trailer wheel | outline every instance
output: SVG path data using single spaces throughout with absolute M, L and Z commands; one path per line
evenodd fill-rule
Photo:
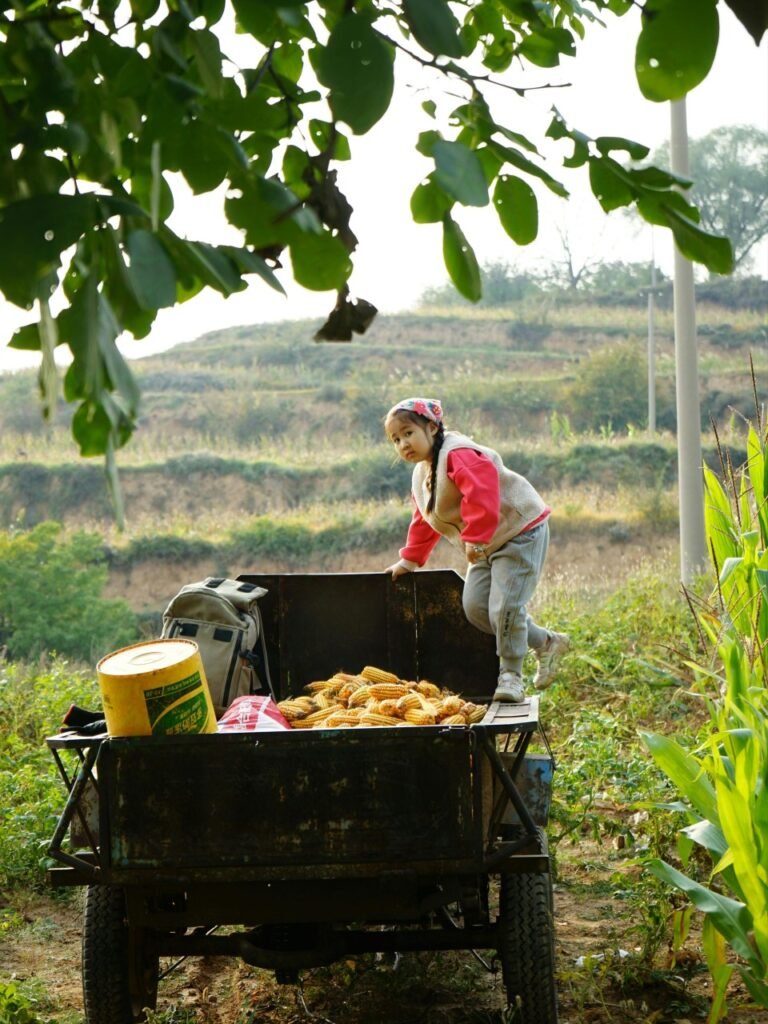
M 121 887 L 95 885 L 88 887 L 85 904 L 82 949 L 82 973 L 85 1019 L 86 1024 L 135 1024 L 145 1018 L 145 1009 L 156 1009 L 159 969 L 159 956 L 151 950 L 146 929 L 129 927 L 126 918 L 125 892 Z
M 509 1019 L 517 1024 L 557 1024 L 557 995 L 555 981 L 553 910 L 551 879 L 548 873 L 515 873 L 501 876 L 499 897 L 500 955 L 503 979 L 511 1012 Z

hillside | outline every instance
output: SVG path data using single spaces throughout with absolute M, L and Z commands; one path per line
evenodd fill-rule
M 646 411 L 645 352 L 646 312 L 640 306 L 561 305 L 540 301 L 514 308 L 431 310 L 378 318 L 366 335 L 349 344 L 318 344 L 311 340 L 315 325 L 300 321 L 224 330 L 132 363 L 143 393 L 143 410 L 135 436 L 119 457 L 128 524 L 125 533 L 116 532 L 101 465 L 79 458 L 68 433 L 71 409 L 61 406 L 52 426 L 41 425 L 34 372 L 0 375 L 0 521 L 5 528 L 56 519 L 70 528 L 86 528 L 103 534 L 111 566 L 111 588 L 148 613 L 188 579 L 211 572 L 371 569 L 385 564 L 400 543 L 409 517 L 407 467 L 395 461 L 383 438 L 380 423 L 387 408 L 406 393 L 434 393 L 443 400 L 448 422 L 498 448 L 510 465 L 529 477 L 553 506 L 553 563 L 592 578 L 621 573 L 647 555 L 669 558 L 676 540 L 676 453 L 674 441 L 674 362 L 671 311 L 659 309 L 656 322 L 657 432 L 652 438 L 642 429 Z M 765 313 L 707 305 L 699 309 L 702 415 L 707 460 L 717 463 L 708 421 L 714 418 L 726 434 L 735 409 L 748 415 L 754 407 L 748 359 L 753 356 L 759 379 L 768 362 Z M 583 380 L 596 355 L 617 352 L 614 376 L 584 400 Z M 615 401 L 628 426 L 617 428 L 599 412 Z M 435 564 L 453 564 L 451 552 L 438 552 Z M 624 369 L 628 357 L 636 374 L 630 381 Z

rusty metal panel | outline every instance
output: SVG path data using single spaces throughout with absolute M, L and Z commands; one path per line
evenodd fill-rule
M 102 783 L 108 805 L 110 859 L 112 867 L 160 868 L 301 865 L 311 877 L 314 866 L 387 860 L 394 866 L 417 862 L 481 857 L 481 824 L 475 817 L 472 794 L 471 751 L 475 744 L 469 730 L 410 729 L 349 730 L 184 737 L 125 738 L 107 741 L 100 760 Z
M 494 638 L 475 629 L 467 621 L 461 604 L 463 579 L 451 569 L 413 573 L 394 581 L 386 573 L 302 574 L 275 575 L 243 574 L 237 578 L 265 587 L 269 592 L 261 604 L 271 674 L 281 696 L 298 693 L 309 681 L 326 678 L 338 670 L 356 672 L 366 664 L 379 666 L 407 679 L 427 678 L 469 697 L 490 696 L 496 683 L 497 667 Z
M 416 636 L 414 620 L 412 587 L 395 588 L 390 578 L 381 573 L 257 575 L 242 574 L 239 578 L 266 588 L 269 594 L 262 600 L 262 613 L 271 674 L 281 696 L 299 693 L 308 682 L 328 677 L 338 671 L 356 673 L 366 665 L 384 667 L 404 678 L 412 678 L 416 670 Z
M 429 572 L 418 572 L 413 574 L 416 602 L 416 628 L 418 639 L 418 677 L 429 679 L 467 697 L 490 698 L 495 688 L 498 672 L 495 638 L 478 630 L 468 622 L 462 607 L 463 580 L 457 573 L 449 570 Z

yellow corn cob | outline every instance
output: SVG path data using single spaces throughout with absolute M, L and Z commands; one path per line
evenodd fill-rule
M 339 682 L 344 683 L 348 682 L 355 678 L 353 675 L 346 673 L 342 672 L 338 672 L 333 675 L 332 679 Z
M 463 714 L 459 714 L 457 713 L 444 718 L 440 722 L 441 725 L 467 725 L 467 720 Z
M 302 721 L 304 723 L 313 726 L 318 723 L 326 720 L 334 711 L 334 707 L 329 707 L 318 710 L 306 716 Z
M 369 687 L 371 695 L 376 699 L 380 700 L 392 698 L 396 699 L 405 695 L 409 692 L 407 687 L 403 684 L 395 682 L 380 682 L 378 683 L 372 683 Z
M 360 674 L 363 678 L 372 683 L 398 683 L 398 677 L 393 673 L 371 666 L 365 666 Z
M 431 725 L 435 724 L 435 716 L 422 708 L 407 708 L 404 714 L 405 720 L 416 725 Z
M 467 701 L 462 708 L 462 713 L 470 724 L 476 723 L 482 720 L 485 716 L 487 709 L 485 706 L 479 706 Z
M 303 688 L 311 694 L 329 690 L 334 687 L 334 680 L 317 680 L 309 683 Z
M 362 705 L 372 698 L 370 687 L 363 685 L 349 696 L 347 703 L 348 707 L 354 707 Z
M 367 711 L 360 716 L 360 724 L 368 726 L 395 726 L 399 720 L 373 712 Z
M 441 721 L 447 717 L 461 713 L 464 703 L 463 699 L 455 695 L 450 695 L 443 698 L 437 705 L 437 718 Z
M 416 685 L 416 690 L 422 694 L 429 698 L 436 698 L 442 695 L 441 689 L 433 683 L 426 680 L 421 680 Z
M 404 714 L 407 709 L 415 708 L 423 710 L 421 698 L 419 694 L 414 691 L 410 691 L 396 701 L 396 706 L 399 712 Z
M 326 691 L 318 691 L 314 696 L 315 703 L 318 709 L 333 708 L 339 707 L 335 697 L 335 695 Z
M 286 719 L 290 722 L 306 717 L 314 708 L 314 701 L 309 708 L 299 700 L 288 699 L 278 703 L 278 708 Z
M 398 701 L 394 699 L 385 699 L 380 702 L 379 707 L 379 713 L 393 717 L 399 718 L 403 716 L 398 707 Z
M 360 717 L 341 710 L 333 713 L 325 720 L 324 725 L 329 728 L 350 727 L 354 727 L 360 724 Z

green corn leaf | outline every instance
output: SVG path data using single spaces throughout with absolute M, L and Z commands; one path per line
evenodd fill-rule
M 756 970 L 761 967 L 750 940 L 752 921 L 748 908 L 742 903 L 708 889 L 660 859 L 653 858 L 644 862 L 644 866 L 656 877 L 685 893 L 699 910 L 711 919 L 711 923 L 732 947 L 737 954 L 742 957 Z
M 713 858 L 721 858 L 727 851 L 728 845 L 721 829 L 708 820 L 700 820 L 680 830 L 694 842 L 708 851 Z
M 702 939 L 702 947 L 713 984 L 713 992 L 710 1008 L 709 1021 L 714 1022 L 719 1021 L 724 1014 L 726 993 L 729 981 L 735 967 L 727 962 L 724 937 L 717 931 L 710 917 L 705 917 L 703 926 Z
M 678 788 L 691 805 L 701 817 L 719 825 L 717 806 L 714 788 L 705 774 L 701 763 L 670 737 L 640 731 L 640 736 L 659 767 Z
M 721 825 L 732 855 L 734 869 L 744 901 L 752 914 L 756 938 L 761 931 L 764 939 L 768 938 L 766 897 L 767 893 L 764 883 L 761 879 L 757 861 L 758 849 L 753 832 L 751 819 L 750 780 L 737 766 L 736 783 L 732 785 L 723 772 L 717 787 L 718 803 Z
M 750 425 L 747 440 L 747 456 L 748 470 L 756 501 L 760 505 L 766 498 L 765 454 L 760 438 L 753 425 Z
M 739 552 L 735 537 L 736 532 L 733 514 L 728 497 L 719 479 L 709 467 L 704 466 L 705 499 L 705 526 L 708 549 L 716 564 L 716 568 L 719 573 L 727 559 L 736 556 Z
M 751 522 L 752 512 L 750 502 L 750 485 L 747 473 L 743 472 L 740 475 L 738 503 L 741 523 L 744 528 Z M 765 536 L 763 533 L 763 547 L 766 543 Z

